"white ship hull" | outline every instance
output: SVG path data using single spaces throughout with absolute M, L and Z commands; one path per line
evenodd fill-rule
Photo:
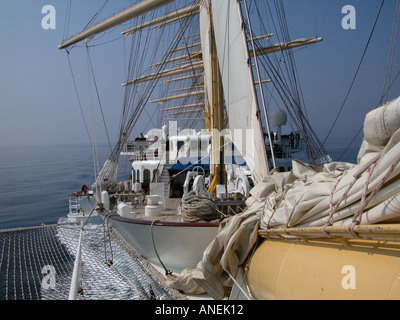
M 218 233 L 218 224 L 214 223 L 157 222 L 145 221 L 126 218 L 118 216 L 112 216 L 107 219 L 107 224 L 115 230 L 129 245 L 150 262 L 158 267 L 162 267 L 160 260 L 169 271 L 179 273 L 186 268 L 195 268 L 198 263 L 202 260 L 203 253 Z M 158 252 L 159 258 L 157 257 Z

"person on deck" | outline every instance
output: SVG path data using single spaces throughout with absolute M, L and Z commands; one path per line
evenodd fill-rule
M 89 195 L 89 191 L 90 189 L 85 185 L 83 185 L 81 189 L 81 190 L 75 192 L 75 195 Z

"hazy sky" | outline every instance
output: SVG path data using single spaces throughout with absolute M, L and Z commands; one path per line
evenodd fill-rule
M 71 78 L 66 53 L 57 49 L 64 36 L 68 0 L 0 0 L 0 145 L 63 144 L 88 143 Z M 345 1 L 337 0 L 293 0 L 287 2 L 286 12 L 292 39 L 317 35 L 324 38 L 323 42 L 297 52 L 297 65 L 310 120 L 321 140 L 325 138 L 343 102 L 363 52 L 382 0 Z M 386 0 L 374 35 L 356 82 L 329 142 L 333 144 L 342 141 L 346 146 L 361 126 L 366 113 L 376 107 L 381 96 L 397 0 Z M 123 96 L 121 84 L 124 80 L 123 60 L 123 41 L 118 41 L 107 47 L 111 59 L 93 61 L 109 131 L 113 142 L 116 138 Z M 68 35 L 79 32 L 103 3 L 102 0 L 72 1 L 72 8 Z M 346 30 L 342 28 L 342 8 L 346 5 L 353 5 L 356 10 L 356 30 Z M 56 10 L 56 29 L 42 29 L 42 8 L 46 5 L 52 5 Z M 82 53 L 71 54 L 71 59 L 79 80 L 87 79 L 86 60 Z M 108 2 L 103 15 L 118 12 L 132 2 L 127 0 L 114 0 Z M 391 89 L 389 99 L 400 96 L 400 78 Z M 396 75 L 400 68 L 399 50 L 397 49 L 392 75 Z M 98 142 L 107 142 L 104 133 L 98 132 Z

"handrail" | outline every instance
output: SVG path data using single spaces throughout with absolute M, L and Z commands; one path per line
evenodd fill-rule
M 78 196 L 85 197 L 93 196 L 93 194 L 80 194 L 72 193 L 74 194 L 69 194 L 66 196 L 70 197 L 75 196 L 80 197 Z
M 74 266 L 71 283 L 68 300 L 77 300 L 78 286 L 81 274 L 81 261 L 82 263 L 81 256 L 81 248 L 82 236 L 83 228 L 81 228 L 80 233 L 78 244 L 76 257 L 75 259 Z
M 97 205 L 98 204 L 95 204 L 92 209 L 90 213 L 84 222 L 83 222 L 81 226 L 79 239 L 78 243 L 76 256 L 75 259 L 73 272 L 72 276 L 70 289 L 69 294 L 69 300 L 77 300 L 77 294 L 79 289 L 78 284 L 80 279 L 81 279 L 82 251 L 81 253 L 82 240 L 83 228 L 95 210 Z

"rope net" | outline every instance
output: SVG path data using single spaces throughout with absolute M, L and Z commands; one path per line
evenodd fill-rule
M 68 299 L 80 229 L 80 225 L 60 224 L 58 225 L 0 231 L 0 300 L 64 300 Z M 147 300 L 156 299 L 160 300 L 183 299 L 178 293 L 171 289 L 163 287 L 161 278 L 157 274 L 153 273 L 141 258 L 124 245 L 107 227 L 100 225 L 86 225 L 82 237 L 82 266 L 79 299 L 84 300 Z

